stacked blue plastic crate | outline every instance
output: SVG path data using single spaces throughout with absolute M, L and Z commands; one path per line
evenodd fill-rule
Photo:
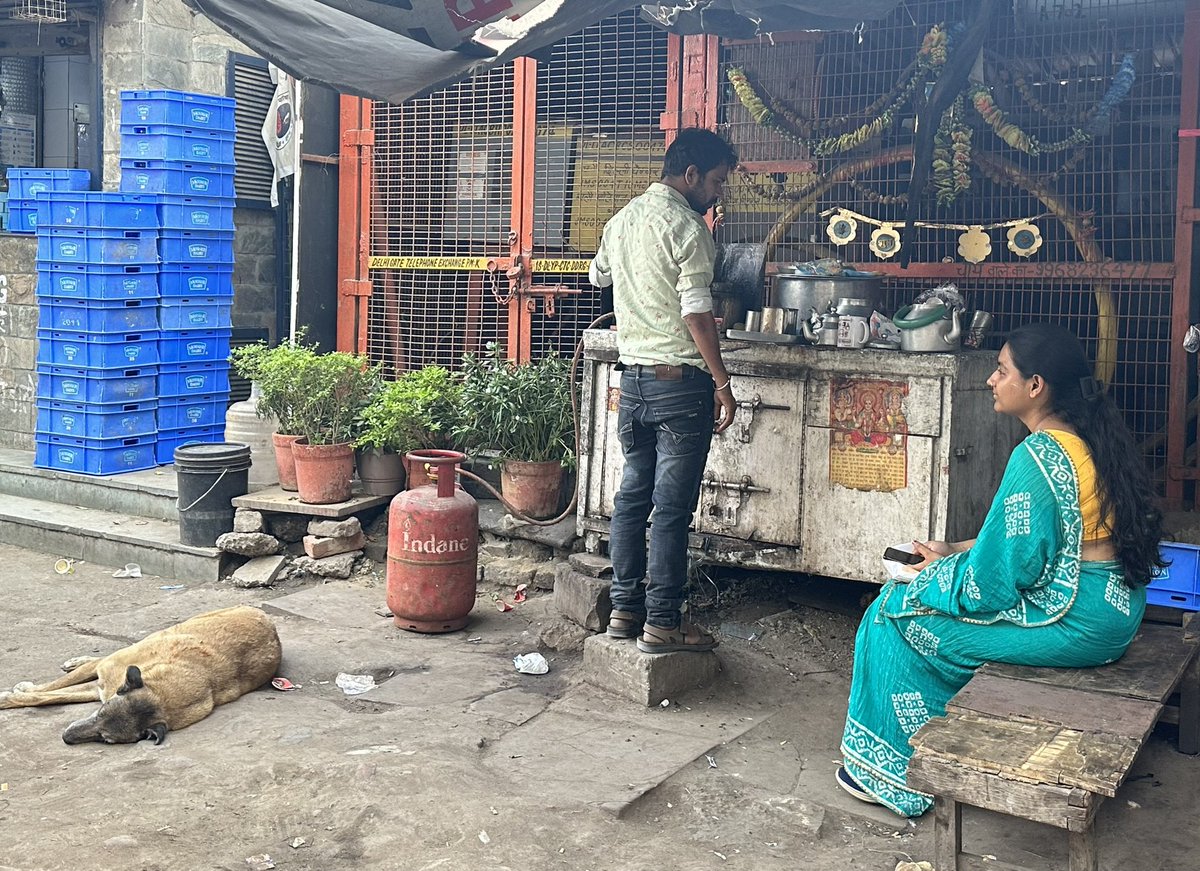
M 122 92 L 121 118 L 121 190 L 156 196 L 159 212 L 160 298 L 158 347 L 160 358 L 157 461 L 172 463 L 174 448 L 190 442 L 222 442 L 229 396 L 228 357 L 230 352 L 234 229 L 234 101 L 228 98 L 160 90 Z
M 65 169 L 19 168 L 13 167 L 6 171 L 9 186 L 8 197 L 8 215 L 6 228 L 9 232 L 34 234 L 37 224 L 37 207 L 35 197 L 40 193 L 52 191 L 87 191 L 90 186 L 90 172 L 86 170 Z
M 39 300 L 38 386 L 35 466 L 100 475 L 150 468 L 155 466 L 158 344 L 157 213 L 153 197 L 82 191 L 51 191 L 37 194 L 37 293 Z

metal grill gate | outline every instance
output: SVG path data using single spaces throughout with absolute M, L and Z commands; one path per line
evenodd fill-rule
M 860 222 L 854 242 L 836 247 L 826 233 L 828 208 L 844 208 L 896 226 L 903 225 L 913 146 L 914 106 L 921 98 L 921 83 L 880 134 L 849 152 L 819 156 L 756 119 L 729 82 L 730 69 L 741 70 L 767 104 L 819 122 L 849 116 L 830 133 L 852 130 L 872 117 L 863 111 L 903 79 L 931 28 L 967 19 L 970 0 L 901 3 L 890 17 L 854 33 L 806 33 L 723 43 L 719 48 L 719 88 L 708 110 L 738 149 L 750 174 L 730 188 L 720 240 L 774 242 L 772 261 L 784 262 L 834 256 L 886 274 L 884 306 L 892 310 L 939 281 L 954 281 L 970 307 L 994 312 L 997 348 L 1005 332 L 1026 321 L 1053 319 L 1082 337 L 1116 403 L 1122 408 L 1160 483 L 1168 479 L 1167 438 L 1172 329 L 1179 120 L 1185 62 L 1197 63 L 1196 45 L 1185 61 L 1183 0 L 1018 0 L 997 17 L 984 43 L 983 72 L 997 105 L 1021 128 L 1048 143 L 1064 138 L 1102 98 L 1127 53 L 1137 69 L 1133 90 L 1118 104 L 1109 129 L 1081 145 L 1031 156 L 1005 144 L 966 99 L 961 114 L 971 133 L 971 188 L 945 208 L 926 195 L 920 220 L 973 226 L 1035 216 L 1044 244 L 1027 260 L 1007 249 L 1004 230 L 992 230 L 990 254 L 979 264 L 965 263 L 958 250 L 960 230 L 921 229 L 903 234 L 913 258 L 908 267 L 878 259 L 867 247 L 873 227 Z M 815 185 L 816 174 L 831 181 Z
M 478 352 L 495 341 L 515 360 L 533 359 L 553 351 L 570 355 L 585 326 L 604 310 L 602 295 L 587 282 L 586 271 L 604 221 L 658 174 L 664 134 L 659 127 L 667 89 L 667 36 L 629 12 L 596 24 L 554 45 L 545 61 L 524 59 L 403 105 L 372 104 L 373 144 L 369 244 L 370 287 L 365 329 L 367 353 L 393 373 L 430 364 L 457 367 L 464 352 Z

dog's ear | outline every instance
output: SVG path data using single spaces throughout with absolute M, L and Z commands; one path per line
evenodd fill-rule
M 123 695 L 135 689 L 143 688 L 143 683 L 141 673 L 139 667 L 130 665 L 127 669 L 125 682 L 117 689 L 117 695 Z
M 139 736 L 139 740 L 152 740 L 155 745 L 161 745 L 165 740 L 168 731 L 165 723 L 159 722 L 144 730 Z

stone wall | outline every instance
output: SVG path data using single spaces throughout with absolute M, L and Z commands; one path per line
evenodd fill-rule
M 171 89 L 225 95 L 228 53 L 250 51 L 178 0 L 103 0 L 99 37 L 101 92 L 103 190 L 116 190 L 119 185 L 119 123 L 120 91 L 136 89 Z M 36 249 L 34 238 L 0 233 L 0 446 L 33 450 L 37 305 L 34 297 Z M 234 326 L 265 328 L 275 333 L 275 214 L 271 210 L 236 209 Z
M 36 383 L 35 368 L 38 311 L 34 298 L 36 245 L 34 237 L 0 234 L 0 422 L 0 446 L 33 451 Z

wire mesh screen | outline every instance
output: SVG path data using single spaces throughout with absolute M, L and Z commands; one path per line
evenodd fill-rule
M 948 274 L 944 263 L 964 264 L 955 280 L 970 306 L 993 311 L 998 329 L 991 343 L 997 348 L 1005 331 L 1029 320 L 1056 319 L 1090 341 L 1116 346 L 1109 377 L 1113 393 L 1151 459 L 1164 452 L 1174 216 L 1184 0 L 1017 0 L 1001 9 L 983 43 L 982 61 L 933 131 L 915 131 L 917 108 L 931 92 L 947 43 L 951 51 L 974 4 L 958 0 L 909 1 L 861 33 L 804 34 L 791 41 L 734 42 L 723 45 L 719 105 L 722 126 L 751 169 L 730 186 L 720 238 L 725 241 L 773 241 L 775 262 L 834 257 L 869 269 L 886 261 L 871 247 L 874 231 L 896 229 L 899 241 L 875 246 L 894 263 L 898 244 L 912 260 L 907 270 L 888 279 L 885 303 L 893 309 Z M 901 232 L 919 137 L 932 167 L 929 185 L 923 190 L 917 219 L 930 225 Z M 1019 236 L 1012 226 L 1022 218 L 1034 229 Z M 832 225 L 838 208 L 856 224 Z M 1097 317 L 1111 301 L 1116 317 Z
M 613 214 L 660 176 L 664 137 L 658 121 L 666 106 L 667 72 L 667 34 L 641 20 L 636 9 L 599 22 L 553 45 L 547 61 L 539 63 L 537 82 L 537 161 L 535 166 L 533 227 L 535 260 L 586 260 L 596 251 L 603 226 Z M 602 294 L 577 272 L 561 272 L 552 267 L 535 275 L 535 285 L 562 285 L 574 293 L 557 299 L 553 316 L 540 301 L 531 319 L 531 355 L 535 358 L 551 351 L 571 354 L 585 326 L 605 310 Z
M 507 255 L 511 213 L 513 79 L 511 64 L 402 105 L 374 103 L 373 114 L 375 133 L 371 228 L 371 244 L 373 292 L 368 314 L 368 354 L 392 373 L 434 364 L 457 369 L 464 352 L 481 350 L 490 341 L 506 344 L 508 327 L 507 284 L 483 268 L 488 259 Z

